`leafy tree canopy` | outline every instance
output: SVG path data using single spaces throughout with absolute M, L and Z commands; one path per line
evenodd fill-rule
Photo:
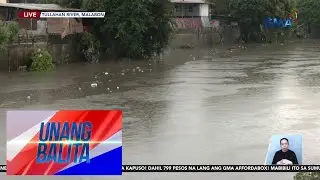
M 298 13 L 299 18 L 308 23 L 312 24 L 316 24 L 320 22 L 320 10 L 319 12 L 320 6 L 320 1 L 318 0 L 299 0 L 297 4 L 299 15 Z
M 217 14 L 229 15 L 238 19 L 239 19 L 239 22 L 241 34 L 240 38 L 246 42 L 249 40 L 260 41 L 261 39 L 265 39 L 264 34 L 261 29 L 261 26 L 263 23 L 264 18 L 269 17 L 285 18 L 292 13 L 295 8 L 296 4 L 295 0 L 206 0 L 213 5 Z
M 212 5 L 213 9 L 213 10 L 212 14 L 223 15 L 229 15 L 230 13 L 230 7 L 229 9 L 230 0 L 207 0 L 208 3 Z
M 18 24 L 15 22 L 11 21 L 6 23 L 3 22 L 0 22 L 0 51 L 4 51 L 13 40 L 16 35 L 18 34 L 19 28 Z
M 105 12 L 105 18 L 101 19 L 93 19 L 93 34 L 99 37 L 100 43 L 103 50 L 107 50 L 118 56 L 135 57 L 149 57 L 156 53 L 160 53 L 165 46 L 169 43 L 170 36 L 173 32 L 171 24 L 171 18 L 174 11 L 174 7 L 170 0 L 125 0 L 127 1 L 119 0 L 42 0 L 46 3 L 57 3 L 63 6 L 73 8 L 80 8 L 89 11 L 96 11 Z
M 256 24 L 261 24 L 263 20 L 263 18 L 268 17 L 282 17 L 280 18 L 286 17 L 294 10 L 295 6 L 295 0 L 267 0 L 269 1 L 263 0 L 230 0 L 230 5 L 231 15 L 232 15 L 239 18 L 242 23 L 249 24 L 258 25 Z

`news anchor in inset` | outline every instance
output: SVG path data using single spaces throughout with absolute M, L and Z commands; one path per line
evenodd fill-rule
M 274 156 L 272 163 L 274 165 L 297 165 L 299 164 L 295 153 L 289 149 L 289 140 L 286 138 L 282 138 L 280 141 L 281 150 L 277 151 Z

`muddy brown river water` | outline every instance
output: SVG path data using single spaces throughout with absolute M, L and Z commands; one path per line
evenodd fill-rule
M 0 73 L 0 136 L 0 164 L 5 164 L 5 111 L 9 109 L 88 109 L 101 109 L 120 108 L 124 111 L 123 136 L 123 164 L 263 164 L 271 135 L 289 133 L 303 133 L 303 159 L 305 164 L 320 164 L 320 41 L 301 41 L 282 46 L 281 45 L 250 47 L 244 50 L 237 48 L 231 57 L 221 58 L 217 50 L 208 49 L 176 50 L 164 56 L 164 60 L 114 63 L 102 63 L 98 65 L 72 64 L 57 68 L 56 72 L 44 73 Z M 178 179 L 191 180 L 197 179 L 232 180 L 293 180 L 293 173 L 126 173 L 121 177 L 24 177 L 24 179 L 75 179 L 107 179 L 150 180 L 174 180 Z M 17 179 L 18 177 L 0 176 L 2 180 Z M 91 87 L 91 83 L 97 83 L 97 87 Z

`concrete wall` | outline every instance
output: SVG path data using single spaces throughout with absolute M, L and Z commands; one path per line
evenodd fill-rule
M 82 21 L 80 20 L 71 19 L 55 18 L 51 18 L 46 20 L 26 19 L 18 19 L 19 27 L 20 25 L 21 30 L 20 34 L 26 33 L 35 35 L 42 35 L 53 34 L 60 35 L 63 33 L 70 34 L 75 33 L 79 33 L 83 32 L 83 28 Z
M 1 53 L 0 54 L 1 58 L 0 59 L 0 70 L 8 70 L 10 65 L 10 70 L 16 70 L 20 67 L 18 66 L 23 66 L 27 65 L 31 52 L 35 49 L 40 48 L 44 48 L 49 50 L 52 55 L 53 59 L 53 61 L 57 64 L 65 64 L 69 62 L 71 62 L 78 61 L 77 54 L 73 51 L 71 42 L 66 41 L 64 42 L 59 43 L 55 42 L 50 42 L 50 40 L 49 39 L 49 43 L 45 42 L 38 42 L 33 44 L 31 43 L 23 43 L 17 44 L 10 46 L 9 51 Z
M 212 46 L 213 44 L 213 34 L 211 29 L 208 29 L 204 28 L 202 29 L 198 29 L 182 30 L 176 34 L 170 45 L 173 48 L 179 48 L 186 45 L 194 47 L 205 47 Z
M 179 30 L 171 44 L 171 47 L 176 48 L 180 48 L 178 47 L 189 45 L 194 47 L 209 46 L 213 46 L 220 43 L 228 44 L 232 44 L 235 43 L 240 34 L 240 30 L 237 24 L 227 24 L 223 21 L 216 20 L 212 22 L 211 21 L 210 27 L 203 26 L 199 28 L 183 28 Z
M 174 18 L 173 21 L 174 21 L 177 28 L 180 29 L 187 29 L 204 28 L 208 28 L 212 27 L 212 25 L 208 16 L 203 16 L 201 17 L 190 17 Z
M 177 28 L 180 29 L 195 29 L 202 28 L 204 27 L 202 22 L 201 18 L 175 18 L 174 20 Z
M 47 21 L 39 20 L 34 22 L 36 22 L 36 29 L 34 30 L 25 30 L 24 28 L 24 32 L 22 31 L 20 31 L 20 34 L 26 33 L 36 35 L 47 35 Z
M 209 15 L 209 4 L 200 4 L 200 8 L 199 6 L 200 10 L 200 16 L 203 16 L 208 17 Z

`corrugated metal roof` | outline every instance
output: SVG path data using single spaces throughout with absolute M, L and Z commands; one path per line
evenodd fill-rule
M 65 8 L 60 6 L 56 4 L 40 4 L 22 3 L 0 3 L 0 7 L 9 7 L 25 9 L 32 10 L 44 10 L 61 11 L 82 11 L 79 9 L 69 8 Z

